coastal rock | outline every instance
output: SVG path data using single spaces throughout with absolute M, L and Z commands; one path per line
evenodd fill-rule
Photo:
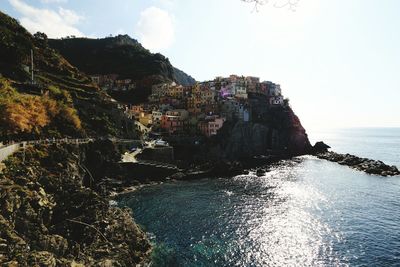
M 170 179 L 177 180 L 181 180 L 186 179 L 184 178 L 188 175 L 182 172 L 178 172 L 168 177 Z
M 381 161 L 358 157 L 350 154 L 341 154 L 333 152 L 327 152 L 323 153 L 317 153 L 316 156 L 321 159 L 330 160 L 328 161 L 336 162 L 342 165 L 349 166 L 360 171 L 367 172 L 365 173 L 385 176 L 391 176 L 400 175 L 400 172 L 396 166 L 391 166 L 387 165 Z
M 219 161 L 212 165 L 212 166 L 209 172 L 211 175 L 223 177 L 235 175 L 242 173 L 243 169 L 243 168 L 242 164 L 238 161 Z
M 263 176 L 265 173 L 267 171 L 261 168 L 260 168 L 256 170 L 256 175 L 259 176 Z
M 111 164 L 114 151 L 110 150 L 111 155 L 107 155 L 107 151 L 103 150 L 102 156 L 104 173 L 94 171 L 95 165 L 87 159 L 87 155 L 98 155 L 99 147 L 105 147 L 110 143 L 100 144 L 95 145 L 69 146 L 45 146 L 25 149 L 25 162 L 22 161 L 23 153 L 16 153 L 6 163 L 6 167 L 0 177 L 0 255 L 1 263 L 9 262 L 4 266 L 74 266 L 74 260 L 77 266 L 135 266 L 146 261 L 151 251 L 151 246 L 144 233 L 133 220 L 129 211 L 114 207 L 110 207 L 108 198 L 102 197 L 98 192 L 99 188 L 94 182 L 100 181 L 107 172 L 106 165 L 113 169 L 115 165 Z M 11 265 L 16 261 L 19 265 Z M 90 180 L 85 184 L 84 180 Z
M 234 160 L 250 158 L 261 155 L 288 155 L 295 156 L 309 153 L 312 149 L 306 133 L 299 120 L 290 107 L 279 109 L 267 109 L 265 105 L 261 105 L 257 112 L 263 112 L 267 115 L 258 118 L 250 122 L 245 122 L 239 121 L 233 124 L 227 124 L 218 132 L 217 140 L 223 157 L 227 159 Z
M 198 137 L 168 137 L 167 142 L 174 147 L 174 153 L 175 159 L 182 168 L 190 168 L 194 165 L 199 165 L 207 163 L 214 165 L 219 161 L 238 161 L 243 162 L 252 160 L 257 156 L 276 156 L 284 158 L 307 154 L 312 152 L 312 148 L 305 130 L 301 124 L 299 119 L 289 106 L 271 107 L 265 103 L 265 98 L 259 96 L 259 99 L 252 97 L 251 101 L 256 102 L 251 104 L 253 113 L 247 122 L 242 119 L 234 119 L 226 121 L 216 135 L 210 138 Z
M 318 142 L 317 141 L 313 147 L 314 152 L 317 153 L 321 153 L 328 152 L 328 149 L 331 148 L 330 146 L 321 141 Z

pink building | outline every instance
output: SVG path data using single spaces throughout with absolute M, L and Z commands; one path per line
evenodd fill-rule
M 198 126 L 199 130 L 205 135 L 208 137 L 210 137 L 217 134 L 217 131 L 222 128 L 223 125 L 226 120 L 227 119 L 215 116 L 210 117 L 212 118 L 206 118 L 206 120 L 199 123 Z

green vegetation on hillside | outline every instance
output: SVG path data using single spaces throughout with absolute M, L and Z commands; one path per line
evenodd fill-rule
M 46 35 L 42 33 L 30 34 L 14 19 L 0 12 L 0 79 L 1 98 L 0 103 L 0 130 L 1 140 L 51 137 L 76 136 L 106 136 L 110 135 L 124 137 L 136 137 L 137 133 L 133 122 L 126 119 L 122 111 L 118 109 L 117 105 L 108 95 L 92 84 L 90 78 L 81 72 L 56 51 L 48 46 L 48 40 Z M 31 83 L 31 51 L 34 56 L 34 84 Z
M 72 105 L 71 98 L 68 92 L 59 89 L 53 86 L 52 91 L 42 96 L 39 96 L 19 93 L 16 89 L 12 87 L 10 81 L 0 77 L 0 135 L 4 136 L 22 138 L 22 137 L 32 139 L 40 136 L 58 133 L 56 137 L 60 137 L 60 134 L 80 135 L 80 131 L 82 130 L 80 117 L 79 119 L 76 109 Z
M 50 46 L 56 49 L 73 64 L 83 71 L 88 74 L 117 74 L 124 78 L 129 78 L 139 82 L 150 77 L 159 81 L 174 80 L 184 85 L 188 83 L 192 84 L 196 81 L 186 74 L 174 68 L 166 57 L 158 53 L 154 54 L 143 47 L 140 43 L 126 35 L 120 35 L 118 36 L 99 39 L 79 38 L 71 38 L 56 40 L 49 40 Z
M 172 66 L 169 59 L 158 53 L 154 54 L 143 47 L 140 43 L 126 35 L 121 35 L 114 37 L 109 37 L 100 39 L 78 38 L 54 39 L 49 40 L 49 45 L 60 52 L 67 60 L 87 74 L 92 75 L 118 74 L 120 79 L 132 79 L 137 85 L 136 89 L 128 91 L 110 91 L 111 95 L 118 100 L 126 102 L 135 103 L 145 102 L 151 91 L 151 86 L 157 83 L 173 81 L 183 85 L 191 85 L 195 83 L 194 79 L 182 71 Z

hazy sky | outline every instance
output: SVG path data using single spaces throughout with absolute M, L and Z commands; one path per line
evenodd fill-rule
M 254 13 L 253 6 L 237 0 L 31 0 L 0 0 L 0 9 L 16 18 L 32 32 L 42 30 L 52 37 L 71 35 L 97 37 L 127 33 L 140 41 L 153 52 L 160 52 L 167 56 L 173 64 L 199 80 L 211 79 L 220 75 L 236 74 L 257 76 L 281 84 L 285 96 L 290 98 L 292 106 L 306 127 L 391 126 L 400 127 L 400 15 L 400 0 L 300 0 L 294 12 L 286 6 L 279 8 L 273 6 L 283 4 L 285 0 L 271 0 Z

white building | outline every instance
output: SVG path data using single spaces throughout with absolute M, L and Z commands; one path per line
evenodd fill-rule
M 152 111 L 152 120 L 154 124 L 160 124 L 162 115 L 163 115 L 162 112 L 158 111 Z
M 275 106 L 283 106 L 284 104 L 284 100 L 283 96 L 279 95 L 281 96 L 275 96 L 270 98 L 270 105 Z
M 239 82 L 235 83 L 234 82 L 233 89 L 235 97 L 240 98 L 247 99 L 248 95 L 247 93 L 247 89 L 245 85 L 245 83 Z

